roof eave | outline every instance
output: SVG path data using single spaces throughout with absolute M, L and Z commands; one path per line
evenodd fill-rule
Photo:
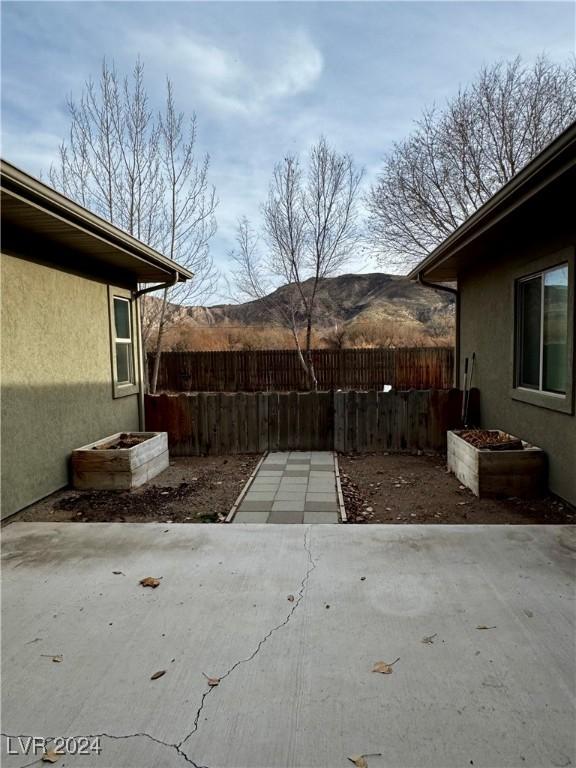
M 437 268 L 511 210 L 526 200 L 576 163 L 576 122 L 570 126 L 485 203 L 414 268 L 408 274 L 408 279 L 417 279 L 421 276 L 426 278 L 431 270 Z M 562 155 L 573 150 L 563 165 L 553 173 L 546 174 L 551 164 L 561 159 Z M 448 269 L 442 278 L 443 281 L 457 280 L 457 274 L 455 269 L 451 275 Z M 545 178 L 537 182 L 540 176 Z M 516 197 L 520 198 L 513 204 Z
M 67 221 L 70 225 L 93 235 L 128 253 L 137 260 L 149 263 L 171 275 L 178 273 L 180 282 L 194 277 L 191 271 L 125 232 L 46 185 L 5 160 L 0 160 L 2 187 L 9 193 L 14 193 L 21 198 L 53 215 Z

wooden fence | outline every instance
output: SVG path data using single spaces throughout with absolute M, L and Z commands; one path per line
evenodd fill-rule
M 157 391 L 180 392 L 276 392 L 307 391 L 311 388 L 295 350 L 191 352 L 168 352 L 162 353 Z M 453 386 L 454 353 L 452 348 L 427 348 L 314 350 L 312 356 L 320 390 L 345 389 L 370 390 L 390 385 L 396 389 L 447 389 Z
M 146 395 L 146 430 L 168 431 L 170 452 L 175 456 L 200 455 L 216 455 L 284 450 L 392 451 L 445 450 L 446 430 L 460 427 L 461 391 L 453 390 L 420 390 L 381 392 L 377 391 L 261 393 L 207 393 Z M 472 422 L 478 409 L 477 390 L 472 390 L 471 406 Z

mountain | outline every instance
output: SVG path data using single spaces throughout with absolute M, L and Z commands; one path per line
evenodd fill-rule
M 452 315 L 454 297 L 449 293 L 425 287 L 404 277 L 380 273 L 366 274 L 348 274 L 321 280 L 318 288 L 317 299 L 317 326 L 327 328 L 336 325 L 352 325 L 358 323 L 376 323 L 387 321 L 402 324 L 426 326 L 435 319 Z M 289 305 L 290 286 L 282 286 L 265 298 L 240 304 L 224 304 L 207 307 L 199 306 L 172 308 L 175 313 L 188 324 L 203 326 L 225 325 L 258 326 L 278 323 L 278 306 L 288 309 Z

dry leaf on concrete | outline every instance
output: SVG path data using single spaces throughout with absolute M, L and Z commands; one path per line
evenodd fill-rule
M 354 764 L 358 768 L 368 768 L 368 764 L 367 757 L 382 757 L 381 753 L 372 753 L 361 755 L 348 757 L 348 760 Z
M 388 664 L 382 661 L 376 662 L 372 670 L 374 672 L 385 674 L 391 674 L 393 671 L 392 666 L 401 659 L 397 658 L 393 663 Z
M 150 679 L 153 680 L 155 680 L 165 675 L 166 674 L 166 670 L 159 670 L 152 675 Z
M 220 678 L 216 677 L 211 677 L 203 673 L 204 677 L 206 677 L 209 686 L 212 687 L 218 686 L 220 682 Z
M 478 630 L 488 630 L 498 628 L 495 626 L 489 626 L 483 625 L 479 625 L 475 628 Z
M 147 577 L 140 580 L 140 585 L 144 587 L 150 587 L 154 589 L 160 585 L 160 579 L 153 577 Z
M 47 750 L 42 756 L 42 761 L 47 762 L 54 763 L 58 760 L 61 755 L 54 750 Z
M 59 663 L 63 662 L 63 655 L 61 654 L 51 655 L 53 654 L 41 654 L 41 656 L 49 658 L 55 663 Z
M 358 768 L 368 768 L 368 764 L 366 758 L 362 755 L 357 756 L 351 756 L 347 759 L 354 764 Z
M 287 600 L 291 602 L 294 602 L 295 598 L 294 595 L 290 594 L 289 596 L 288 594 Z

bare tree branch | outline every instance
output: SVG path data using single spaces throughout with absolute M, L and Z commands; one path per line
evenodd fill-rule
M 142 332 L 145 348 L 154 348 L 156 356 L 152 387 L 154 392 L 163 336 L 173 316 L 170 305 L 205 300 L 214 290 L 218 277 L 210 252 L 209 243 L 216 231 L 215 211 L 218 203 L 215 190 L 208 182 L 209 156 L 197 158 L 195 152 L 197 132 L 196 115 L 187 123 L 183 114 L 176 109 L 172 84 L 167 80 L 164 110 L 156 116 L 150 108 L 144 82 L 144 65 L 137 60 L 130 76 L 120 80 L 114 66 L 103 60 L 98 82 L 87 80 L 79 103 L 67 100 L 71 124 L 68 138 L 60 147 L 58 163 L 50 167 L 49 178 L 53 186 L 131 234 L 164 253 L 194 273 L 194 279 L 157 295 L 147 295 L 141 299 Z
M 267 200 L 263 207 L 263 226 L 266 255 L 261 255 L 258 241 L 246 219 L 239 221 L 236 250 L 230 255 L 237 268 L 235 280 L 241 291 L 252 298 L 264 298 L 273 317 L 291 332 L 302 365 L 313 387 L 318 386 L 311 351 L 313 330 L 317 317 L 316 297 L 320 280 L 338 273 L 349 259 L 358 240 L 356 202 L 363 171 L 356 169 L 351 156 L 340 154 L 330 147 L 323 137 L 312 147 L 304 174 L 297 156 L 290 155 L 275 166 Z M 275 302 L 274 293 L 270 294 L 270 286 L 280 283 L 288 285 L 288 302 Z
M 409 268 L 429 253 L 576 118 L 576 59 L 565 65 L 554 64 L 543 55 L 531 66 L 524 66 L 519 58 L 482 69 L 474 82 L 460 91 L 442 110 L 433 109 L 425 110 L 413 133 L 395 146 L 385 158 L 379 178 L 367 197 L 370 235 L 375 251 L 383 263 Z

